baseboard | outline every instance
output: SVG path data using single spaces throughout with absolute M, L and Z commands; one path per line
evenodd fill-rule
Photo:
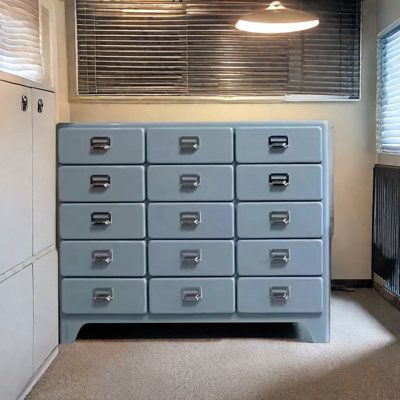
M 378 294 L 382 297 L 394 307 L 399 310 L 400 310 L 400 298 L 384 287 L 384 282 L 382 278 L 375 274 L 374 275 L 374 287 Z
M 50 365 L 54 360 L 58 354 L 58 347 L 56 347 L 46 360 L 36 372 L 18 398 L 18 400 L 24 400 L 28 395 L 31 391 L 34 386 L 43 375 Z
M 332 287 L 355 288 L 373 288 L 373 280 L 371 279 L 332 279 L 331 282 Z

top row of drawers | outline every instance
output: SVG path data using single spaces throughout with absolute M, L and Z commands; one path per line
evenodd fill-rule
M 225 127 L 157 127 L 143 128 L 115 125 L 95 126 L 60 126 L 58 140 L 59 158 L 60 164 L 141 164 L 145 162 L 147 157 L 147 162 L 157 164 L 227 164 L 233 162 L 235 152 L 235 160 L 240 163 L 319 163 L 322 159 L 322 130 L 320 126 L 284 127 L 245 127 L 236 129 Z M 234 136 L 236 142 L 234 146 Z

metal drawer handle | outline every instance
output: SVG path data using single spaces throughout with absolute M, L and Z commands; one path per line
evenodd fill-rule
M 185 302 L 195 303 L 199 302 L 202 298 L 202 287 L 198 287 L 196 288 L 186 288 L 182 290 L 182 301 Z
M 21 109 L 24 113 L 25 112 L 28 110 L 29 101 L 27 96 L 25 95 L 24 94 L 21 98 Z
M 44 109 L 44 102 L 41 98 L 39 99 L 38 100 L 37 109 L 38 113 L 42 113 Z
M 282 224 L 286 225 L 289 224 L 290 220 L 290 215 L 289 211 L 271 211 L 269 217 L 271 226 L 272 225 Z
M 181 136 L 179 139 L 179 148 L 181 153 L 192 153 L 196 151 L 200 148 L 200 138 L 197 136 Z
M 97 189 L 98 188 L 102 188 L 106 189 L 110 187 L 111 185 L 111 179 L 110 175 L 92 175 L 90 178 L 90 184 L 91 188 Z
M 109 137 L 92 137 L 90 141 L 90 145 L 92 150 L 97 151 L 106 151 L 110 149 L 111 145 L 111 138 Z
M 281 286 L 279 287 L 271 287 L 270 290 L 270 297 L 272 301 L 279 302 L 283 302 L 281 303 L 287 302 L 290 297 L 291 293 L 290 288 L 289 286 Z
M 199 212 L 181 212 L 180 215 L 180 223 L 182 227 L 190 227 L 194 228 L 200 224 L 201 222 L 201 213 Z
M 288 249 L 271 249 L 270 252 L 270 262 L 274 264 L 286 265 L 289 262 L 290 258 L 290 250 Z
M 198 174 L 180 174 L 180 179 L 179 177 L 180 185 L 181 189 L 186 190 L 184 189 L 196 190 L 200 185 L 200 175 Z
M 96 303 L 110 303 L 114 298 L 114 292 L 113 288 L 98 288 L 93 290 L 93 301 Z
M 286 150 L 289 146 L 289 140 L 288 136 L 284 135 L 272 135 L 274 136 L 269 136 L 268 141 L 268 146 L 271 151 L 274 150 Z
M 101 263 L 110 264 L 113 260 L 113 251 L 111 250 L 94 250 L 92 253 L 92 262 L 97 263 Z
M 180 254 L 181 264 L 183 266 L 195 266 L 199 264 L 201 260 L 201 250 L 199 249 L 190 249 L 186 250 L 181 250 Z
M 289 185 L 289 174 L 285 173 L 280 174 L 278 173 L 274 173 L 269 175 L 269 185 L 272 187 L 278 186 L 279 187 L 285 187 Z
M 93 212 L 91 215 L 91 221 L 92 225 L 103 225 L 107 226 L 111 225 L 112 221 L 112 216 L 111 212 Z

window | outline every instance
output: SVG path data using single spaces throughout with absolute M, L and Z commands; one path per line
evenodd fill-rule
M 400 153 L 400 21 L 395 28 L 392 28 L 380 35 L 379 39 L 378 94 L 378 151 L 386 153 Z
M 77 91 L 79 95 L 103 95 L 215 97 L 233 98 L 237 97 L 305 95 L 310 96 L 326 96 L 337 99 L 358 99 L 360 88 L 360 46 L 361 0 L 288 0 L 284 2 L 286 6 L 305 10 L 317 14 L 320 19 L 320 26 L 305 32 L 280 35 L 260 35 L 242 32 L 235 29 L 234 24 L 241 15 L 268 6 L 268 0 L 127 0 L 76 0 L 77 66 Z

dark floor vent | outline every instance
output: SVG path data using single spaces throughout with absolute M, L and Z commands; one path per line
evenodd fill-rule
M 373 223 L 373 246 L 372 263 L 373 271 L 385 281 L 385 287 L 400 298 L 400 167 L 395 167 L 376 165 L 374 171 L 374 200 Z

